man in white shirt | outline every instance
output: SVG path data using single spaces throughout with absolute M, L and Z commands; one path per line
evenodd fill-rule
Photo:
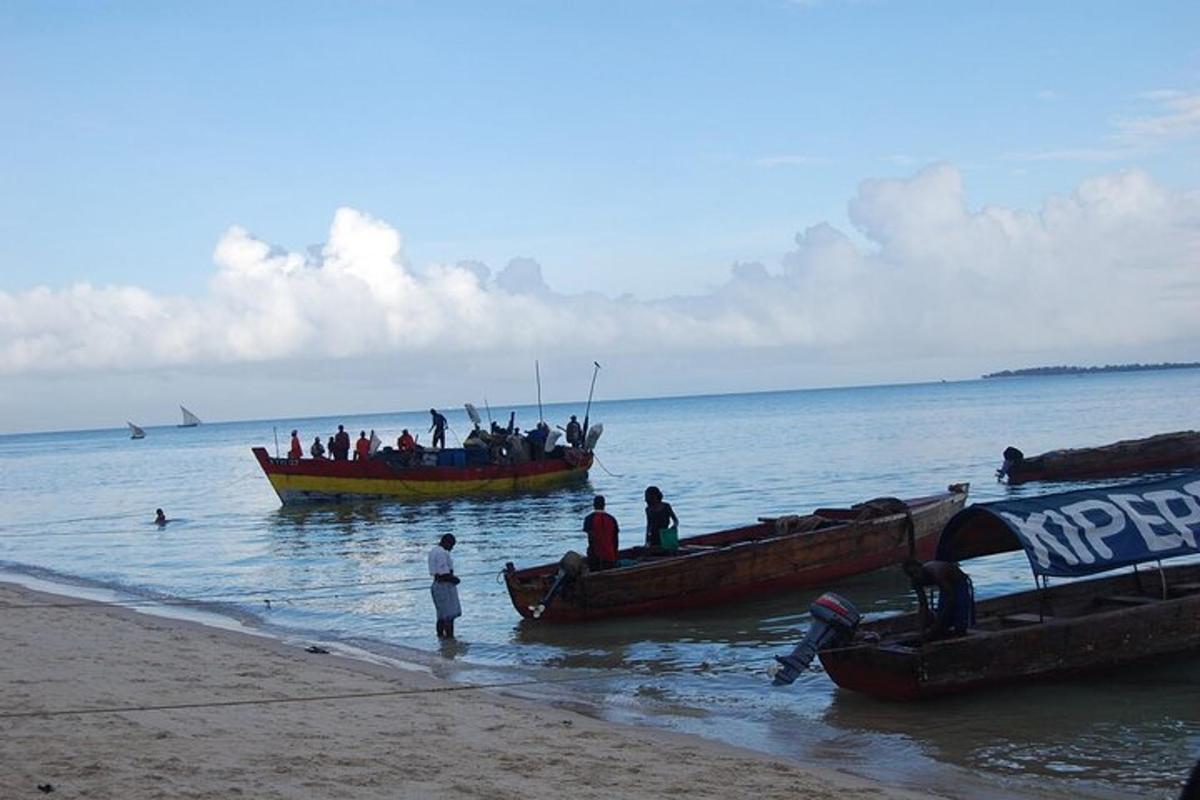
M 445 534 L 431 550 L 428 557 L 429 572 L 433 579 L 431 592 L 437 615 L 436 628 L 438 639 L 454 638 L 454 620 L 462 614 L 457 589 L 460 579 L 453 574 L 453 563 L 450 553 L 456 543 L 455 537 L 451 534 Z

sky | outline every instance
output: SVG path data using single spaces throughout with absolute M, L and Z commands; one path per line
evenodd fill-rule
M 8 0 L 0 19 L 0 432 L 174 422 L 180 401 L 210 420 L 406 410 L 471 401 L 532 402 L 535 358 L 551 400 L 585 396 L 593 359 L 605 364 L 596 396 L 611 398 L 970 378 L 998 369 L 1045 364 L 1200 360 L 1200 3 L 966 3 L 883 0 L 580 2 L 122 3 Z

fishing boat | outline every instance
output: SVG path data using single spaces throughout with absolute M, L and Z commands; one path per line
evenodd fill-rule
M 371 457 L 361 461 L 306 458 L 272 457 L 264 447 L 252 447 L 253 454 L 283 504 L 374 498 L 417 501 L 429 499 L 556 489 L 585 481 L 594 460 L 594 449 L 605 427 L 599 423 L 590 426 L 582 447 L 557 446 L 558 432 L 551 432 L 536 459 L 520 436 L 507 436 L 507 448 L 500 454 L 486 446 L 437 449 L 423 449 L 410 453 L 386 447 L 372 451 Z M 478 417 L 468 403 L 468 411 L 474 420 Z
M 888 700 L 912 700 L 995 684 L 1068 675 L 1098 668 L 1110 668 L 1200 647 L 1200 562 L 1162 566 L 1162 560 L 1200 553 L 1200 472 L 1170 479 L 973 505 L 952 518 L 939 539 L 936 555 L 940 560 L 953 561 L 1024 549 L 1038 587 L 977 603 L 974 624 L 960 637 L 925 642 L 919 615 L 905 614 L 858 625 L 847 643 L 817 652 L 827 674 L 838 686 Z M 1127 572 L 1048 586 L 1049 577 L 1081 578 L 1119 569 Z
M 201 420 L 184 406 L 180 405 L 180 408 L 182 416 L 182 422 L 178 427 L 184 428 L 189 427 L 195 427 L 201 424 Z
M 616 568 L 594 571 L 576 568 L 570 554 L 562 561 L 519 570 L 510 563 L 503 574 L 513 606 L 523 617 L 552 623 L 589 621 L 627 615 L 660 613 L 724 603 L 781 590 L 799 588 L 892 565 L 909 556 L 927 557 L 932 553 L 938 531 L 964 505 L 969 486 L 958 483 L 943 493 L 910 500 L 883 498 L 847 508 L 823 508 L 805 516 L 764 517 L 752 525 L 680 539 L 678 550 L 667 552 L 638 547 L 621 550 Z
M 1003 465 L 997 471 L 997 477 L 1013 485 L 1031 481 L 1084 480 L 1126 476 L 1144 473 L 1177 469 L 1200 468 L 1200 431 L 1183 431 L 1156 435 L 1141 439 L 1125 440 L 1095 448 L 1062 449 L 1027 458 L 1015 447 L 1005 448 Z
M 141 439 L 145 438 L 145 431 L 140 427 L 127 420 L 127 425 L 130 430 L 130 439 Z

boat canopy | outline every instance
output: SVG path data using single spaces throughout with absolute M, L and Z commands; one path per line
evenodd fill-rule
M 1192 473 L 1157 481 L 1132 483 L 972 505 L 952 517 L 942 532 L 936 552 L 939 560 L 959 561 L 981 556 L 1024 549 L 1035 575 L 1071 577 L 1089 575 L 1144 562 L 1200 553 L 1200 473 Z

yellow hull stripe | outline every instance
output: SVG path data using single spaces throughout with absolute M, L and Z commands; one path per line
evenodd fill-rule
M 582 480 L 588 475 L 586 469 L 572 469 L 526 476 L 468 480 L 421 480 L 333 477 L 278 474 L 267 475 L 270 482 L 284 503 L 292 499 L 315 499 L 321 496 L 351 495 L 408 498 L 451 497 L 461 495 L 546 489 Z

